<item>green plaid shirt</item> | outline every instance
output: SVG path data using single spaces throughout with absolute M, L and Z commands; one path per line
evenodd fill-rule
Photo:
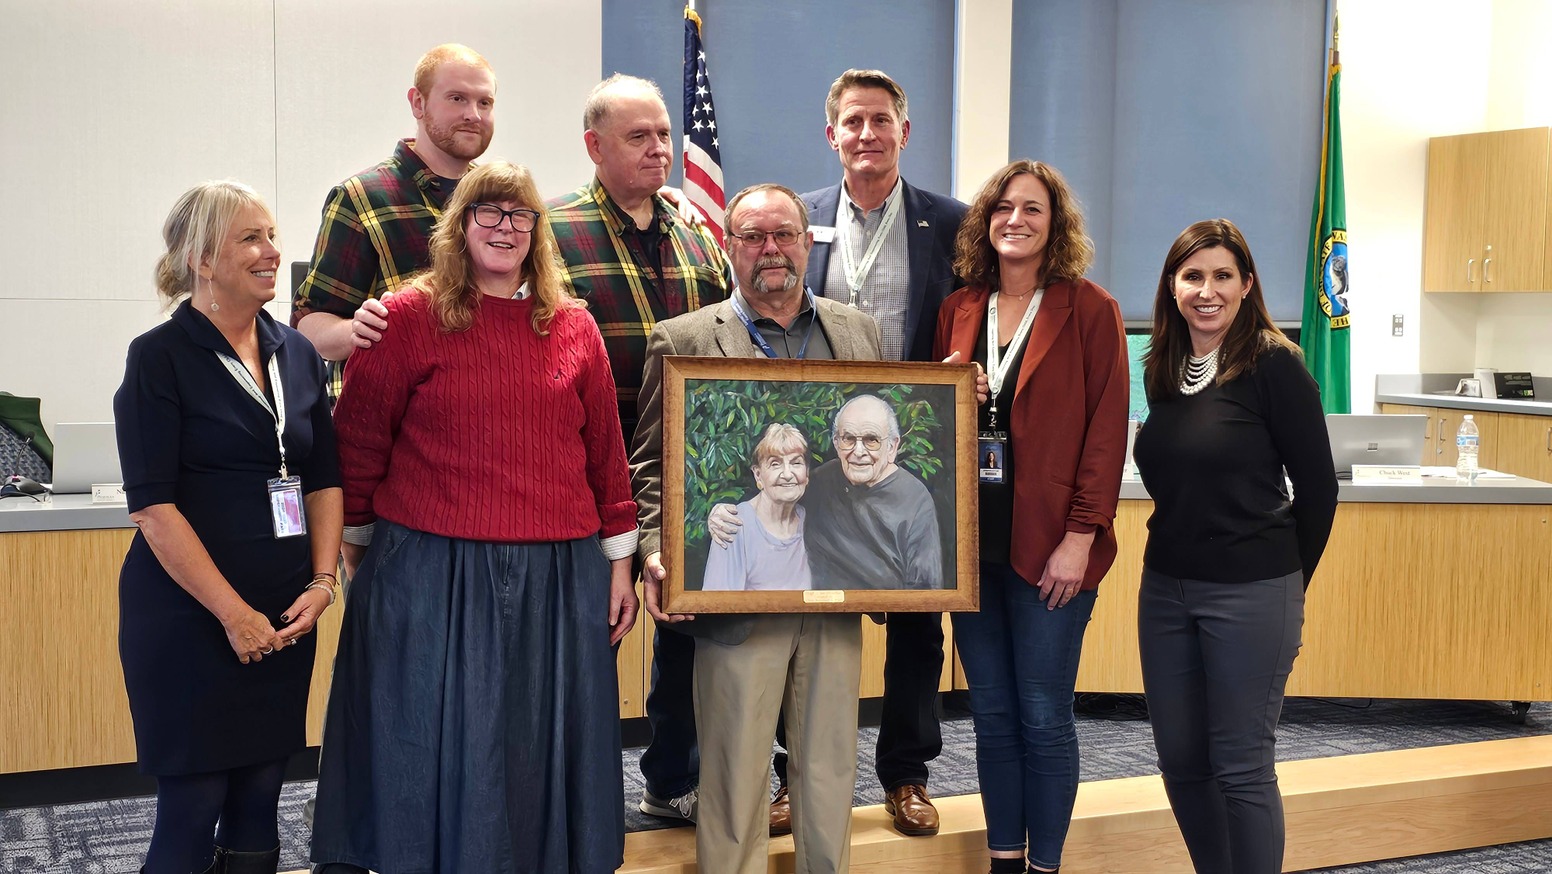
M 292 325 L 311 312 L 324 312 L 349 319 L 365 300 L 399 289 L 411 275 L 429 266 L 428 240 L 454 185 L 433 173 L 412 149 L 413 138 L 398 142 L 393 155 L 375 167 L 350 178 L 331 190 L 323 211 L 323 220 L 307 275 L 293 295 Z M 331 362 L 330 398 L 338 398 L 344 362 Z
M 612 200 L 596 177 L 588 186 L 548 202 L 548 217 L 564 266 L 564 274 L 574 293 L 587 302 L 603 336 L 612 367 L 626 438 L 629 442 L 637 418 L 636 403 L 642 379 L 648 336 L 656 323 L 727 298 L 735 285 L 730 266 L 708 228 L 688 225 L 660 198 L 655 198 L 662 276 L 657 276 L 632 219 Z

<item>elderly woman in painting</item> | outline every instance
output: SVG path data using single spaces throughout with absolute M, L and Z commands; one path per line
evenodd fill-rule
M 755 497 L 739 504 L 740 517 L 754 522 L 740 528 L 726 549 L 710 549 L 703 586 L 704 591 L 731 590 L 805 590 L 812 587 L 812 578 L 803 538 L 804 510 L 799 504 L 809 482 L 807 439 L 790 424 L 771 424 L 753 450 L 752 472 L 759 491 Z

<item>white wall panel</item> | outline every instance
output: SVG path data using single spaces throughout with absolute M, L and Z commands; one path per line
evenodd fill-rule
M 4 72 L 0 109 L 6 131 L 0 142 L 7 208 L 0 212 L 0 263 L 4 263 L 7 281 L 0 283 L 0 299 L 150 299 L 154 294 L 151 277 L 162 221 L 177 196 L 193 184 L 211 178 L 239 177 L 271 197 L 274 187 L 273 33 L 269 0 L 205 0 L 185 2 L 58 0 L 46 3 L 0 0 L 0 67 Z M 0 367 L 0 388 L 10 389 L 9 368 Z M 61 329 L 61 343 L 72 335 Z
M 601 66 L 601 0 L 446 0 L 433 6 L 399 0 L 0 0 L 0 118 L 5 119 L 0 154 L 7 208 L 0 212 L 0 327 L 9 333 L 0 347 L 0 390 L 44 398 L 43 423 L 109 417 L 128 341 L 163 318 L 150 275 L 160 248 L 160 225 L 178 194 L 201 180 L 232 177 L 253 185 L 276 209 L 286 261 L 309 257 L 326 191 L 336 182 L 387 157 L 397 139 L 415 128 L 405 98 L 419 54 L 440 42 L 464 42 L 486 54 L 499 78 L 497 132 L 488 155 L 530 164 L 545 194 L 558 194 L 584 183 L 593 172 L 580 140 L 581 105 Z M 289 275 L 271 311 L 281 319 L 289 314 Z

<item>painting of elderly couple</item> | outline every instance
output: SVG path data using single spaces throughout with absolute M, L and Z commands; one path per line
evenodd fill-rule
M 773 609 L 936 610 L 974 595 L 974 556 L 958 548 L 966 532 L 973 544 L 975 518 L 961 516 L 961 484 L 974 485 L 975 441 L 961 437 L 960 396 L 971 385 L 959 368 L 894 364 L 716 359 L 701 366 L 716 377 L 678 376 L 665 366 L 667 444 L 676 448 L 683 479 L 665 482 L 665 512 L 680 514 L 664 518 L 665 545 L 683 549 L 666 594 L 670 604 L 694 604 L 696 612 L 742 612 Z M 758 378 L 729 378 L 732 367 Z M 699 359 L 680 359 L 677 366 L 694 368 Z M 677 544 L 668 544 L 670 530 L 679 535 Z

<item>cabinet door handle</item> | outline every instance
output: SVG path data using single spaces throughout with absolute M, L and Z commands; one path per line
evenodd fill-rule
M 1443 427 L 1445 422 L 1445 418 L 1441 417 L 1438 420 L 1436 434 L 1436 455 L 1442 456 L 1444 435 Z
M 1552 454 L 1552 426 L 1548 426 L 1546 433 L 1545 445 L 1546 451 L 1550 454 Z
M 1483 277 L 1484 283 L 1491 283 L 1491 268 L 1492 258 L 1485 258 L 1483 262 Z
M 1468 259 L 1466 267 L 1466 283 L 1469 284 L 1475 281 L 1473 277 L 1473 268 L 1477 260 L 1473 258 L 1472 259 Z

